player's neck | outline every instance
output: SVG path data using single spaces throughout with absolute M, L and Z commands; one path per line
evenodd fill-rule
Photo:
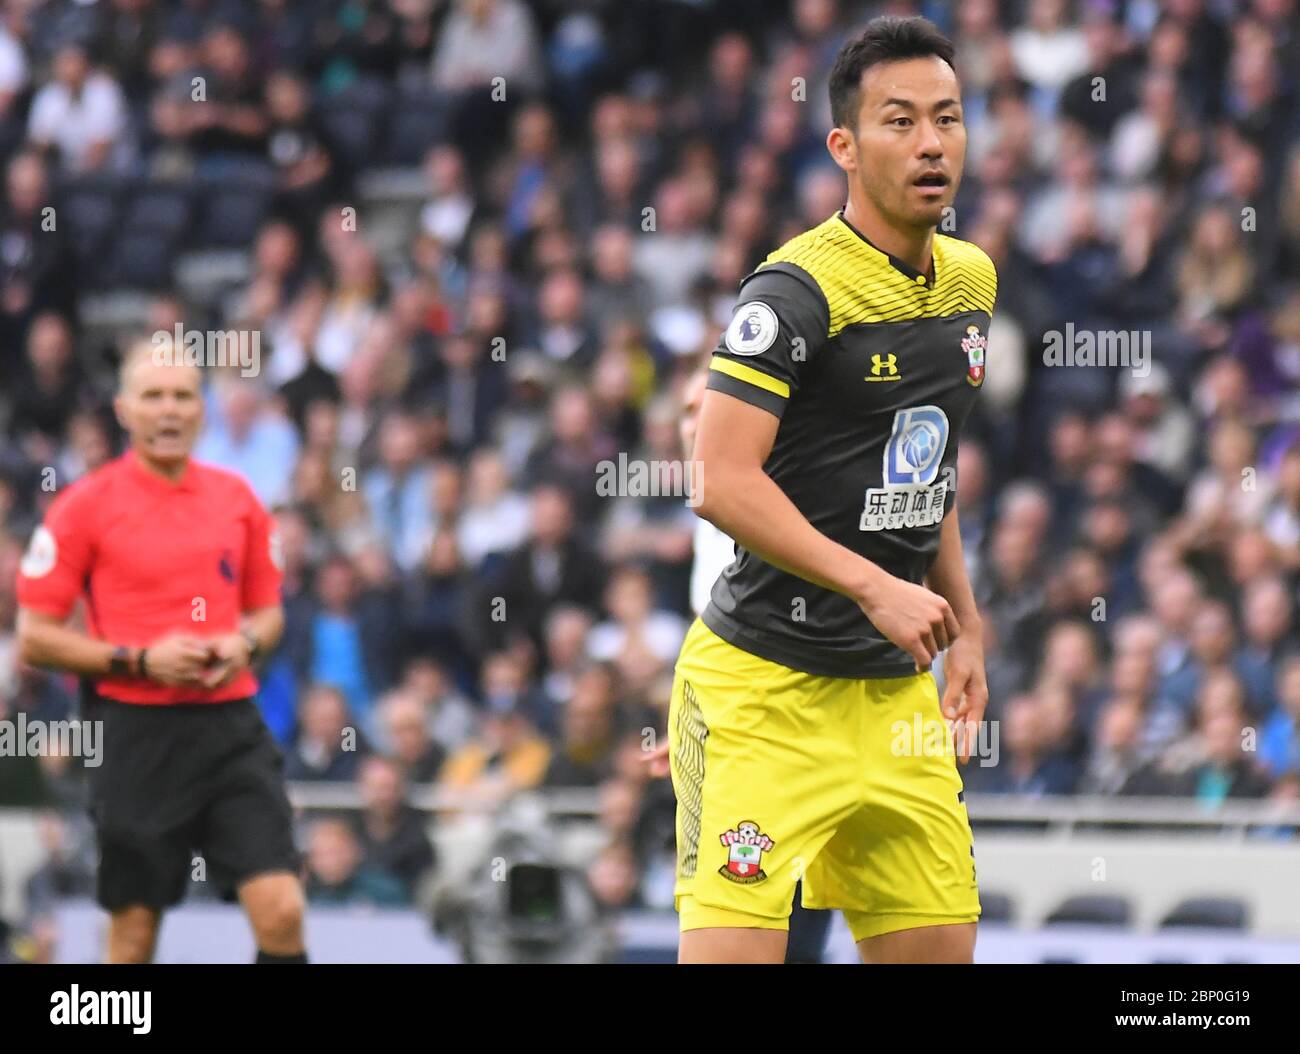
M 878 249 L 894 257 L 923 274 L 931 272 L 934 228 L 898 227 L 892 224 L 873 207 L 851 196 L 843 211 L 844 219 L 868 241 Z
M 172 483 L 178 483 L 184 476 L 188 466 L 188 457 L 176 460 L 169 459 L 165 461 L 161 461 L 151 458 L 135 449 L 134 456 L 141 468 L 153 475 Z

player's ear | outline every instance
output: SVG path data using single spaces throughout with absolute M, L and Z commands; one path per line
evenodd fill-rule
M 834 126 L 827 135 L 826 145 L 829 152 L 836 165 L 846 172 L 856 171 L 856 163 L 853 134 L 848 130 L 839 126 Z
M 120 427 L 125 431 L 129 432 L 124 405 L 124 397 L 119 393 L 113 397 L 113 406 L 115 417 Z

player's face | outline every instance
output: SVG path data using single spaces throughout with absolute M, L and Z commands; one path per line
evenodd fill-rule
M 707 371 L 700 370 L 690 376 L 683 389 L 683 406 L 680 433 L 683 450 L 687 457 L 691 457 L 698 423 L 698 417 L 708 379 Z
M 160 464 L 174 464 L 188 457 L 202 425 L 203 408 L 197 368 L 181 364 L 158 364 L 143 356 L 128 371 L 123 389 L 116 401 L 119 419 L 130 436 L 132 445 L 139 455 Z
M 958 82 L 952 67 L 936 56 L 876 64 L 863 74 L 858 126 L 855 138 L 856 177 L 869 199 L 886 219 L 900 226 L 936 227 L 943 217 L 943 209 L 953 202 L 961 177 L 967 143 Z

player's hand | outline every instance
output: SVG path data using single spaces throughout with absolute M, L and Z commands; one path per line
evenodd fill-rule
M 201 678 L 201 683 L 210 690 L 222 687 L 231 682 L 239 673 L 250 665 L 249 644 L 241 633 L 231 633 L 207 641 L 209 656 L 208 665 Z
M 944 598 L 922 586 L 882 573 L 872 586 L 869 596 L 858 600 L 859 605 L 875 627 L 891 641 L 913 657 L 918 671 L 927 669 L 940 652 L 945 651 L 960 634 L 960 626 L 948 603 Z
M 195 636 L 187 634 L 172 634 L 147 648 L 146 671 L 149 679 L 167 685 L 199 684 L 209 657 L 209 644 Z
M 988 700 L 983 644 L 978 630 L 968 629 L 964 636 L 950 647 L 944 658 L 945 688 L 941 705 L 942 711 L 952 730 L 957 756 L 962 765 L 969 762 Z
M 643 752 L 641 762 L 645 764 L 651 776 L 657 778 L 667 777 L 670 771 L 669 748 L 668 743 L 664 743 L 651 751 Z

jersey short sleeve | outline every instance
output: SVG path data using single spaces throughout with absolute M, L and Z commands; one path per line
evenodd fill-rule
M 710 365 L 708 387 L 740 399 L 781 417 L 809 362 L 827 342 L 829 330 L 829 309 L 825 297 L 813 277 L 796 265 L 777 262 L 754 273 L 742 284 L 731 322 L 715 350 Z
M 274 518 L 250 491 L 246 494 L 249 505 L 249 528 L 247 534 L 247 549 L 243 563 L 244 571 L 241 596 L 241 607 L 246 611 L 280 604 L 283 560 L 278 526 Z
M 94 502 L 86 488 L 75 485 L 53 500 L 42 524 L 34 531 L 20 564 L 17 579 L 17 598 L 20 606 L 62 619 L 66 618 L 85 589 L 93 558 Z

